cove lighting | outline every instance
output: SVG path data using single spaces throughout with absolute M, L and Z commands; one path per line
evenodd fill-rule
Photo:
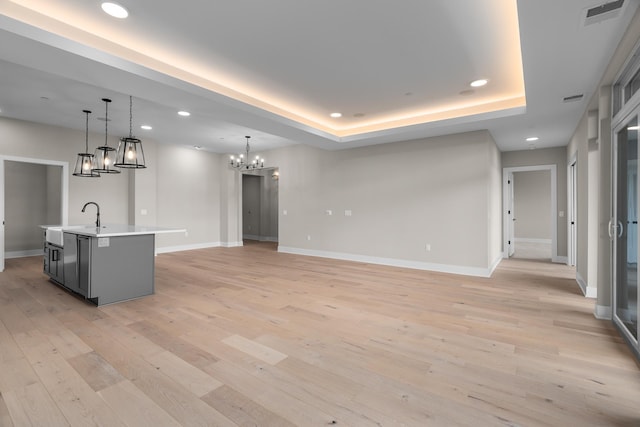
M 110 2 L 103 2 L 101 6 L 104 12 L 111 16 L 119 19 L 123 19 L 127 18 L 129 14 L 127 10 L 122 6 L 116 3 Z

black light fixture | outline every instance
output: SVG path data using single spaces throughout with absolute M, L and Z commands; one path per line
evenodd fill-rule
M 144 153 L 141 140 L 132 136 L 132 96 L 130 96 L 130 130 L 129 137 L 125 137 L 121 138 L 118 146 L 115 165 L 115 167 L 137 169 L 146 168 Z
M 250 147 L 249 142 L 250 136 L 245 136 L 246 140 L 246 158 L 244 154 L 239 154 L 237 158 L 233 155 L 230 156 L 230 166 L 236 169 L 244 170 L 263 169 L 265 160 L 259 156 L 256 156 L 254 160 L 249 163 L 249 157 Z
M 96 148 L 95 154 L 96 168 L 92 170 L 102 173 L 117 174 L 121 172 L 113 168 L 115 162 L 116 152 L 115 148 L 109 147 L 108 144 L 108 106 L 111 101 L 112 100 L 105 98 L 101 100 L 105 102 L 105 144 Z
M 86 123 L 85 146 L 85 153 L 79 153 L 77 158 L 73 174 L 73 176 L 86 177 L 90 177 L 95 178 L 100 177 L 100 173 L 95 170 L 96 166 L 95 161 L 95 156 L 89 152 L 88 147 L 88 125 L 90 110 L 83 110 L 86 116 Z

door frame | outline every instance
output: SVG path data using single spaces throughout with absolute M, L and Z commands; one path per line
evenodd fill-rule
M 68 224 L 69 165 L 68 162 L 43 159 L 1 155 L 0 158 L 0 213 L 2 216 L 2 221 L 0 225 L 0 272 L 4 271 L 5 265 L 5 174 L 5 161 L 9 161 L 26 163 L 39 164 L 50 166 L 58 166 L 62 167 L 61 182 L 61 215 L 62 225 Z
M 509 223 L 510 216 L 508 212 L 508 208 L 510 200 L 509 177 L 515 172 L 542 171 L 550 171 L 551 177 L 551 209 L 551 215 L 552 255 L 552 262 L 557 263 L 561 263 L 566 262 L 564 257 L 558 257 L 557 252 L 557 167 L 554 163 L 550 165 L 537 165 L 531 166 L 509 167 L 503 168 L 503 258 L 509 258 L 509 241 L 514 241 L 514 236 L 511 235 L 512 228 Z
M 568 197 L 567 218 L 567 265 L 572 266 L 576 266 L 577 262 L 577 179 L 577 157 L 575 154 L 568 163 L 567 170 L 567 193 Z
M 635 108 L 630 109 L 612 125 L 612 142 L 611 146 L 612 154 L 612 166 L 611 170 L 612 176 L 612 216 L 607 229 L 612 240 L 611 251 L 611 317 L 612 321 L 627 342 L 637 358 L 640 358 L 640 329 L 634 338 L 618 315 L 618 288 L 617 284 L 618 280 L 618 270 L 617 272 L 618 256 L 617 250 L 618 240 L 618 202 L 617 197 L 618 187 L 617 183 L 618 165 L 618 143 L 617 139 L 619 131 L 626 126 L 629 120 L 635 116 L 640 124 L 640 105 L 636 105 Z M 637 310 L 640 310 L 640 292 L 636 297 L 636 304 Z M 640 289 L 640 280 L 636 279 L 636 286 Z M 637 229 L 637 236 L 640 243 L 640 229 Z M 636 255 L 637 259 L 640 259 L 640 251 Z M 640 193 L 640 185 L 635 190 Z M 636 180 L 640 180 L 640 172 Z M 640 140 L 637 143 L 640 149 Z M 640 200 L 640 194 L 638 195 L 638 200 Z M 640 130 L 637 135 L 640 137 Z

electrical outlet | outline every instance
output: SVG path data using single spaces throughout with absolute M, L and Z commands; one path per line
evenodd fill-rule
M 148 213 L 147 209 L 141 209 L 140 214 L 140 215 L 144 216 L 148 214 Z
M 345 210 L 344 213 L 344 215 L 348 217 L 352 216 L 352 211 L 350 210 Z
M 427 243 L 425 246 L 425 250 L 427 251 L 431 251 L 431 244 Z
M 310 241 L 311 239 L 311 235 L 307 235 L 307 240 Z
M 288 214 L 287 210 L 283 210 L 283 216 L 287 216 Z
M 332 214 L 332 210 L 327 210 L 326 209 L 325 214 L 331 216 Z

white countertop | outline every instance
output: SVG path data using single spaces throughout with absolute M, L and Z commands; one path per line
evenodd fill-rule
M 62 233 L 70 233 L 94 237 L 107 237 L 128 236 L 137 235 L 186 232 L 186 229 L 171 228 L 163 227 L 115 224 L 105 224 L 99 228 L 94 225 L 43 226 L 41 227 L 50 230 L 55 230 Z

